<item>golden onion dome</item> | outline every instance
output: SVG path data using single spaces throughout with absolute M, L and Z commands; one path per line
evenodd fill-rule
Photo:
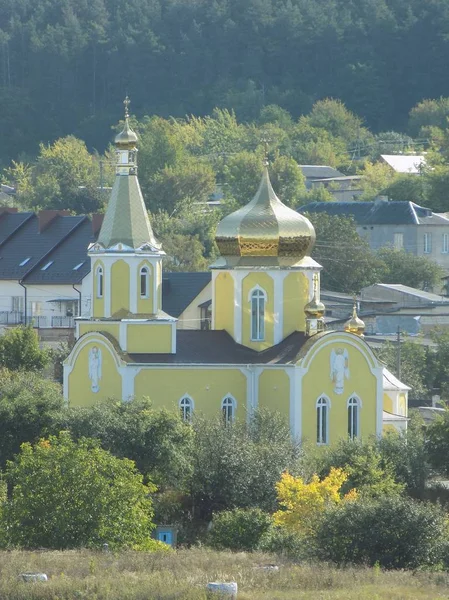
M 128 109 L 130 102 L 128 96 L 124 99 L 125 111 L 125 124 L 123 129 L 120 133 L 116 135 L 115 140 L 115 145 L 119 148 L 126 149 L 130 149 L 135 147 L 138 140 L 137 134 L 132 130 L 129 124 L 129 114 Z
M 222 257 L 272 257 L 293 259 L 297 262 L 309 254 L 315 241 L 315 231 L 310 221 L 305 217 L 283 204 L 276 195 L 272 187 L 268 173 L 267 162 L 265 162 L 264 170 L 259 188 L 253 199 L 246 205 L 222 219 L 217 228 L 215 239 Z
M 311 318 L 322 318 L 325 313 L 325 306 L 322 302 L 317 300 L 316 291 L 311 301 L 305 306 L 304 310 L 307 316 Z
M 365 323 L 359 318 L 357 314 L 356 305 L 354 304 L 352 316 L 345 324 L 344 329 L 347 332 L 352 333 L 356 335 L 363 336 L 365 329 Z

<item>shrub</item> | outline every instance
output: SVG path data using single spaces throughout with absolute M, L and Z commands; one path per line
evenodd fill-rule
M 272 526 L 262 535 L 257 549 L 263 552 L 275 554 L 297 561 L 309 559 L 309 549 L 310 545 L 305 537 L 297 532 L 289 530 L 284 527 Z
M 142 477 L 137 471 L 133 462 L 127 459 L 118 459 L 99 447 L 97 441 L 84 439 L 74 443 L 67 432 L 61 432 L 59 436 L 38 442 L 34 447 L 27 443 L 22 445 L 20 453 L 13 462 L 8 462 L 6 474 L 11 491 L 10 499 L 3 506 L 2 524 L 6 535 L 6 543 L 11 546 L 56 548 L 99 547 L 106 542 L 113 548 L 126 547 L 147 550 L 152 527 L 152 505 L 149 495 L 152 489 L 142 483 Z
M 42 369 L 48 364 L 49 358 L 49 354 L 47 350 L 40 349 L 39 344 L 38 335 L 31 325 L 27 326 L 20 326 L 9 329 L 0 337 L 0 365 L 8 369 L 13 370 L 37 371 Z
M 268 530 L 271 524 L 271 517 L 266 513 L 256 508 L 249 509 L 236 509 L 219 513 L 213 517 L 212 528 L 209 537 L 209 542 L 211 546 L 220 549 L 226 549 L 246 551 L 251 551 L 256 549 L 262 537 Z
M 444 513 L 439 506 L 396 496 L 389 497 L 385 496 L 377 500 L 369 499 L 346 503 L 327 509 L 323 515 L 316 532 L 315 543 L 315 552 L 319 558 L 341 564 L 378 564 L 382 567 L 390 569 L 414 569 L 421 566 L 436 564 L 443 559 L 447 533 L 447 526 Z

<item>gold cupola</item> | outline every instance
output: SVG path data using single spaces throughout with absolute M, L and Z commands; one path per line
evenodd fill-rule
M 345 323 L 344 330 L 347 332 L 363 337 L 365 329 L 365 323 L 359 318 L 357 314 L 356 303 L 354 303 L 352 317 Z
M 218 225 L 215 239 L 221 255 L 228 266 L 293 266 L 309 255 L 315 241 L 315 231 L 311 223 L 308 219 L 282 203 L 276 195 L 272 187 L 268 171 L 268 161 L 265 160 L 263 173 L 259 188 L 253 199 L 245 206 L 225 217 Z
M 137 135 L 131 128 L 129 124 L 129 107 L 130 101 L 127 95 L 124 101 L 125 109 L 125 122 L 123 130 L 118 134 L 116 136 L 114 141 L 117 148 L 122 149 L 132 149 L 136 146 L 138 139 Z

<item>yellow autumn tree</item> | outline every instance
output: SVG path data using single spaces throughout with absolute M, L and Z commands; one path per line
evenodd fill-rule
M 278 503 L 282 508 L 273 515 L 275 524 L 303 533 L 313 533 L 314 528 L 317 518 L 327 506 L 337 504 L 343 501 L 348 501 L 356 499 L 357 493 L 355 489 L 350 490 L 345 496 L 341 496 L 340 491 L 348 476 L 343 469 L 331 468 L 329 475 L 321 480 L 315 473 L 308 484 L 300 477 L 295 477 L 287 472 L 283 473 L 280 480 L 276 485 Z

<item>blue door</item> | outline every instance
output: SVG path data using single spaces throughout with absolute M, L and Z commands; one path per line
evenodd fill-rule
M 172 545 L 172 532 L 168 531 L 162 531 L 158 532 L 158 540 L 165 543 L 169 545 Z

